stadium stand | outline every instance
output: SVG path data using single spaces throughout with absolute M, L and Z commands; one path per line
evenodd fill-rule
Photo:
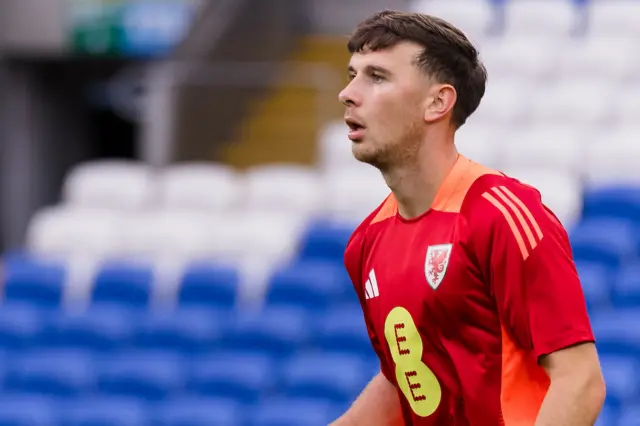
M 6 253 L 3 261 L 4 299 L 0 319 L 0 425 L 57 426 L 106 425 L 211 426 L 325 426 L 352 402 L 377 367 L 355 296 L 342 265 L 343 249 L 354 225 L 382 200 L 388 191 L 376 170 L 353 161 L 342 123 L 329 123 L 319 139 L 319 165 L 311 170 L 285 165 L 256 167 L 242 173 L 216 164 L 181 164 L 161 171 L 130 162 L 87 163 L 69 172 L 61 205 L 39 211 L 32 219 L 24 253 Z M 535 185 L 568 228 L 592 318 L 608 386 L 608 399 L 598 426 L 632 426 L 640 423 L 640 173 L 638 161 L 640 66 L 640 0 L 582 2 L 529 0 L 487 2 L 479 0 L 423 0 L 414 2 L 412 9 L 445 17 L 467 31 L 478 44 L 491 76 L 485 101 L 457 136 L 460 150 L 467 156 Z

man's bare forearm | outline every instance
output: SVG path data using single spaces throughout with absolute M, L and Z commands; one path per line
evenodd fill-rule
M 398 395 L 396 388 L 379 372 L 369 383 L 357 399 L 346 413 L 329 426 L 358 426 L 362 425 L 383 426 L 398 426 L 403 425 L 402 417 Z
M 552 382 L 540 410 L 535 426 L 593 426 L 599 416 L 605 397 L 605 390 L 604 383 L 598 375 L 593 377 L 578 381 L 569 379 Z

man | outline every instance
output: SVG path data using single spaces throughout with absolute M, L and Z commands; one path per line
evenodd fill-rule
M 345 263 L 361 302 L 371 342 L 381 362 L 381 371 L 334 426 L 422 425 L 447 426 L 593 426 L 604 401 L 605 389 L 583 295 L 566 233 L 554 215 L 543 204 L 537 190 L 458 155 L 454 142 L 454 133 L 477 108 L 485 91 L 486 73 L 475 48 L 458 29 L 440 19 L 422 14 L 380 12 L 359 25 L 348 44 L 352 57 L 349 67 L 350 83 L 338 96 L 345 107 L 354 157 L 380 169 L 392 193 L 354 232 L 345 251 Z

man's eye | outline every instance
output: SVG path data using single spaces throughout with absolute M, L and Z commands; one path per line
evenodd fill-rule
M 376 74 L 373 74 L 372 77 L 373 81 L 376 82 L 381 82 L 385 79 L 380 75 Z

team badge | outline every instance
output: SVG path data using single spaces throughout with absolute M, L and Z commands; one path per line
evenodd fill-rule
M 425 263 L 425 274 L 428 284 L 435 290 L 441 283 L 446 273 L 452 249 L 452 244 L 441 244 L 427 247 Z

